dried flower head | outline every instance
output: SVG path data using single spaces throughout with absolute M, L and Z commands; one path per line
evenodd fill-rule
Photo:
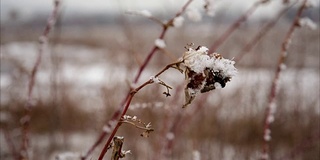
M 185 97 L 186 101 L 183 107 L 185 107 L 190 104 L 198 93 L 202 93 L 219 88 L 224 88 L 227 82 L 231 80 L 232 77 L 236 75 L 237 70 L 234 66 L 235 62 L 231 60 L 223 58 L 220 54 L 214 53 L 211 55 L 208 54 L 208 47 L 200 46 L 195 49 L 189 46 L 181 59 L 180 59 L 182 67 L 184 67 L 184 72 L 186 77 L 187 83 L 185 90 Z

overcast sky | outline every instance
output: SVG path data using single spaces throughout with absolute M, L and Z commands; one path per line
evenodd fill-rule
M 63 5 L 64 10 L 66 15 L 71 15 L 75 13 L 79 14 L 108 13 L 121 13 L 126 10 L 139 10 L 146 9 L 152 12 L 159 12 L 165 13 L 169 11 L 175 11 L 180 9 L 180 7 L 188 0 L 61 0 Z M 1 22 L 5 21 L 8 17 L 8 13 L 13 10 L 16 10 L 20 13 L 21 19 L 27 19 L 32 17 L 33 15 L 41 13 L 50 13 L 52 6 L 53 0 L 1 0 Z M 237 12 L 246 10 L 249 7 L 257 0 L 213 0 L 217 6 L 217 10 L 226 10 L 230 12 Z M 279 5 L 282 0 L 271 0 L 275 2 L 273 2 L 267 7 L 261 7 L 255 15 L 258 16 L 271 17 L 276 14 L 276 10 L 280 9 L 282 5 Z M 204 0 L 195 0 L 190 7 L 199 8 L 204 5 Z M 319 5 L 320 0 L 310 0 Z

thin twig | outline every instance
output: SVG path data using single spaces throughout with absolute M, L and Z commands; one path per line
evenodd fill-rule
M 186 9 L 193 0 L 189 0 L 175 16 L 169 20 L 167 24 L 163 25 L 161 34 L 160 35 L 158 38 L 159 39 L 163 39 L 166 33 L 169 28 L 170 26 L 171 28 L 174 18 L 175 18 L 179 16 L 184 13 Z M 137 83 L 139 79 L 142 72 L 150 61 L 155 52 L 159 49 L 157 46 L 156 47 L 155 45 L 149 53 L 145 60 L 139 69 L 139 70 L 134 80 L 134 83 Z
M 33 95 L 32 95 L 35 84 L 37 71 L 41 62 L 42 55 L 48 42 L 48 36 L 50 32 L 54 26 L 58 16 L 58 12 L 60 5 L 60 1 L 58 0 L 54 0 L 54 7 L 52 13 L 47 22 L 47 24 L 42 34 L 39 39 L 39 43 L 38 54 L 37 58 L 31 72 L 29 84 L 28 83 L 27 97 L 26 102 L 24 107 L 25 111 L 24 110 L 24 115 L 21 119 L 22 127 L 22 141 L 20 153 L 20 159 L 29 159 L 28 150 L 30 146 L 29 141 L 29 131 L 31 115 L 31 110 L 33 106 L 32 101 L 32 99 Z
M 149 79 L 149 80 L 143 83 L 143 84 L 136 88 L 131 90 L 129 95 L 128 100 L 122 112 L 120 117 L 123 117 L 126 113 L 128 109 L 135 94 L 141 90 L 143 88 L 150 84 L 154 83 L 155 82 L 151 79 Z M 113 137 L 114 137 L 117 131 L 121 125 L 121 118 L 120 118 L 117 123 L 107 141 L 104 147 L 101 152 L 98 160 L 102 160 L 104 156 L 108 150 L 109 149 L 107 149 L 111 142 Z M 162 74 L 162 73 L 178 63 L 180 63 L 181 62 L 177 62 L 170 64 L 165 67 L 159 72 L 153 77 L 157 77 Z
M 127 108 L 126 110 L 125 104 L 130 104 L 132 98 L 131 91 L 130 89 L 126 96 L 120 104 L 120 105 L 116 111 L 114 113 L 111 118 L 111 120 L 107 121 L 107 123 L 106 125 L 110 126 L 109 123 L 109 122 L 118 120 L 122 110 L 123 110 L 124 108 L 126 113 Z M 158 38 L 159 39 L 163 39 L 166 33 L 171 26 L 172 28 L 172 25 L 171 25 L 174 19 L 184 13 L 186 9 L 193 0 L 188 0 L 184 6 L 182 8 L 174 17 L 170 19 L 166 25 L 163 25 L 162 30 Z M 150 61 L 154 54 L 159 48 L 155 46 L 154 46 L 148 54 L 148 55 L 145 60 L 140 67 L 135 77 L 133 82 L 136 83 L 137 83 L 142 73 L 147 65 Z M 103 140 L 110 132 L 106 132 L 105 129 L 99 136 L 97 140 L 95 142 L 86 153 L 85 155 L 80 158 L 83 160 L 87 159 L 89 155 L 91 155 L 94 150 Z M 114 135 L 115 134 L 111 134 L 109 138 L 109 140 L 111 136 L 111 139 Z M 117 130 L 118 128 L 118 124 L 114 129 Z M 108 140 L 107 143 L 108 143 L 112 142 Z
M 153 129 L 152 128 L 148 128 L 144 126 L 140 126 L 135 124 L 135 123 L 129 121 L 123 120 L 119 122 L 124 123 L 126 123 L 134 126 L 139 129 L 144 130 L 148 130 L 153 131 Z
M 274 78 L 272 82 L 271 89 L 269 96 L 269 102 L 265 112 L 263 140 L 264 140 L 261 159 L 265 160 L 269 159 L 269 153 L 270 151 L 269 144 L 271 137 L 271 133 L 270 126 L 271 124 L 274 120 L 274 116 L 276 108 L 276 98 L 278 90 L 279 84 L 279 79 L 281 72 L 283 69 L 284 62 L 287 56 L 288 49 L 291 39 L 292 36 L 295 30 L 298 26 L 299 20 L 301 16 L 303 11 L 306 7 L 306 4 L 307 0 L 304 0 L 301 6 L 297 12 L 294 20 L 285 37 L 284 41 L 283 41 L 280 55 L 278 61 L 277 69 L 276 69 Z

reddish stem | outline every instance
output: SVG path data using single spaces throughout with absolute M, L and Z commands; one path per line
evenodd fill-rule
M 278 61 L 277 69 L 276 69 L 274 78 L 272 82 L 271 89 L 269 96 L 269 101 L 267 109 L 266 107 L 264 122 L 264 142 L 262 150 L 263 156 L 260 158 L 263 160 L 267 160 L 269 155 L 269 149 L 270 151 L 269 144 L 269 140 L 265 138 L 268 134 L 272 134 L 270 132 L 270 127 L 271 123 L 268 118 L 268 117 L 273 116 L 272 110 L 272 106 L 276 101 L 277 92 L 279 83 L 279 79 L 282 69 L 281 65 L 282 66 L 287 56 L 288 49 L 291 39 L 292 36 L 295 30 L 298 26 L 299 20 L 301 16 L 303 11 L 306 7 L 306 4 L 307 0 L 304 0 L 301 6 L 297 12 L 294 20 L 289 30 L 288 31 L 282 44 L 281 52 Z
M 32 95 L 35 84 L 36 75 L 40 64 L 41 62 L 42 55 L 44 51 L 45 46 L 47 43 L 49 34 L 52 29 L 53 28 L 58 16 L 58 10 L 60 5 L 60 1 L 59 0 L 55 0 L 54 3 L 54 8 L 51 15 L 48 20 L 45 28 L 43 32 L 41 37 L 39 39 L 39 44 L 38 55 L 30 75 L 30 80 L 28 86 L 27 95 L 27 99 L 24 107 L 25 111 L 24 110 L 24 115 L 21 119 L 22 127 L 22 141 L 20 153 L 20 159 L 29 159 L 28 152 L 28 148 L 30 147 L 29 140 L 29 132 L 31 115 L 32 101 Z
M 125 105 L 129 107 L 132 98 L 131 91 L 129 91 L 126 97 L 122 102 L 117 110 L 112 116 L 111 121 L 110 119 L 107 123 L 114 120 L 118 120 L 122 117 L 120 116 L 119 118 L 121 111 L 122 109 L 123 111 L 123 116 L 125 114 L 128 108 L 124 106 L 124 110 L 123 110 L 123 106 Z M 167 31 L 172 25 L 173 19 L 183 14 L 187 7 L 193 0 L 188 0 L 187 2 L 182 8 L 173 18 L 169 20 L 167 24 L 163 25 L 162 31 L 159 36 L 158 38 L 161 39 L 163 39 Z M 140 67 L 137 73 L 133 82 L 136 83 L 137 83 L 142 73 L 147 65 L 150 61 L 153 56 L 158 49 L 155 45 L 151 50 L 143 63 Z M 108 133 L 104 131 L 104 132 L 101 133 L 99 137 L 95 142 L 93 146 L 91 147 L 90 148 L 87 153 L 83 156 L 80 158 L 83 160 L 87 159 L 88 157 L 93 151 L 103 140 L 108 134 Z M 119 127 L 119 125 L 117 125 L 114 129 L 112 133 L 109 137 L 108 142 L 107 140 L 106 144 L 110 144 L 112 139 L 114 136 Z M 102 153 L 104 154 L 102 156 L 102 158 L 105 153 L 103 153 L 104 151 L 106 152 L 105 148 L 101 153 Z
M 132 99 L 135 94 L 141 89 L 147 85 L 153 83 L 153 82 L 154 81 L 150 80 L 146 82 L 137 88 L 131 91 L 129 96 L 128 99 L 128 100 L 120 117 L 120 118 L 124 116 L 126 113 L 130 105 Z M 98 160 L 102 160 L 108 149 L 111 142 L 117 131 L 121 125 L 122 124 L 119 120 L 117 124 L 118 125 L 116 125 L 108 139 L 104 147 L 101 152 Z

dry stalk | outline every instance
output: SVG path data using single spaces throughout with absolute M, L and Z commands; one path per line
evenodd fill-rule
M 119 159 L 124 157 L 124 154 L 122 152 L 122 147 L 124 140 L 124 138 L 122 137 L 114 137 L 113 140 L 113 149 L 112 153 L 111 160 L 119 160 Z
M 116 125 L 112 131 L 111 134 L 108 139 L 104 147 L 101 152 L 99 157 L 98 160 L 102 160 L 104 156 L 108 150 L 108 146 L 110 146 L 110 144 L 113 138 L 117 132 L 117 131 L 123 122 L 121 119 L 126 113 L 128 109 L 135 94 L 137 93 L 143 88 L 150 84 L 154 83 L 154 81 L 153 79 L 149 79 L 149 80 L 145 82 L 141 85 L 138 87 L 134 89 L 131 89 L 128 99 L 128 100 L 121 114 L 121 116 L 119 120 L 117 120 Z M 165 67 L 159 72 L 153 77 L 156 78 L 162 74 L 163 73 L 170 68 L 175 66 L 182 62 L 177 62 L 170 64 Z M 166 87 L 169 86 L 165 84 L 164 86 Z M 160 83 L 158 83 L 161 85 L 164 85 Z M 160 82 L 162 82 L 161 80 Z
M 276 69 L 274 78 L 272 82 L 271 89 L 269 96 L 269 102 L 267 107 L 265 111 L 264 126 L 264 134 L 263 138 L 264 142 L 263 144 L 261 160 L 265 160 L 269 159 L 269 155 L 270 149 L 269 145 L 271 138 L 271 131 L 270 126 L 271 124 L 274 120 L 274 115 L 276 108 L 276 101 L 277 93 L 279 85 L 279 79 L 282 69 L 283 71 L 284 62 L 287 56 L 288 49 L 291 41 L 292 36 L 296 28 L 299 27 L 299 20 L 301 16 L 303 11 L 306 7 L 306 4 L 307 0 L 303 0 L 301 7 L 298 10 L 295 16 L 295 18 L 285 37 L 284 41 L 283 41 L 280 55 L 278 61 L 277 69 Z
M 36 75 L 40 64 L 41 62 L 42 55 L 48 42 L 48 36 L 54 26 L 58 16 L 58 12 L 60 5 L 60 1 L 58 0 L 54 0 L 54 7 L 52 13 L 47 22 L 47 24 L 42 34 L 39 39 L 39 43 L 38 54 L 37 58 L 33 67 L 30 75 L 30 79 L 28 84 L 27 97 L 24 108 L 24 115 L 21 119 L 20 121 L 22 125 L 22 141 L 20 153 L 20 159 L 28 159 L 30 158 L 28 154 L 30 146 L 29 142 L 30 140 L 29 135 L 29 131 L 32 106 L 33 108 L 32 99 L 33 95 L 32 95 L 35 84 Z
M 109 128 L 110 128 L 114 127 L 109 123 L 111 122 L 119 120 L 120 115 L 122 110 L 124 114 L 125 114 L 128 108 L 125 106 L 130 106 L 127 104 L 130 104 L 132 97 L 131 91 L 130 89 L 126 96 L 120 104 L 118 108 L 111 117 L 111 119 L 107 122 L 105 126 Z M 178 13 L 177 11 L 175 16 L 169 20 L 167 24 L 162 24 L 162 30 L 158 38 L 159 39 L 163 39 L 166 33 L 170 27 L 172 27 L 173 22 L 174 18 L 178 17 L 184 13 L 187 8 L 193 0 L 188 0 Z M 142 73 L 147 65 L 148 64 L 155 53 L 159 48 L 157 46 L 153 46 L 153 47 L 150 51 L 142 64 L 139 69 L 134 79 L 133 83 L 137 83 Z M 94 150 L 103 140 L 108 134 L 110 134 L 110 130 L 103 130 L 103 131 L 95 142 L 89 149 L 81 158 L 83 160 L 87 159 L 89 155 L 91 155 Z M 113 137 L 115 135 L 114 134 L 109 135 L 109 139 Z M 115 130 L 119 129 L 116 126 Z M 107 143 L 110 143 L 108 139 Z

